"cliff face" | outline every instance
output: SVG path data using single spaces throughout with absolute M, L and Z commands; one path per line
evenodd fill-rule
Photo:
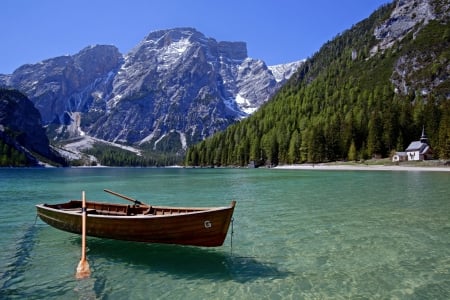
M 444 82 L 448 80 L 450 72 L 447 49 L 441 45 L 436 28 L 440 24 L 447 24 L 450 20 L 450 3 L 446 1 L 422 0 L 399 0 L 395 2 L 395 7 L 388 18 L 374 30 L 374 35 L 378 42 L 371 50 L 371 55 L 399 46 L 402 40 L 410 36 L 415 40 L 423 44 L 425 49 L 414 49 L 399 57 L 395 64 L 391 79 L 397 93 L 406 94 L 417 91 L 424 95 L 428 94 Z M 446 35 L 447 42 L 450 40 L 450 34 L 447 28 Z M 401 52 L 403 47 L 398 47 L 396 51 Z M 436 65 L 430 68 L 431 63 Z M 431 68 L 433 71 L 426 71 Z
M 124 57 L 114 46 L 94 46 L 86 48 L 75 55 L 52 58 L 37 64 L 21 66 L 11 75 L 1 75 L 0 84 L 9 85 L 22 91 L 28 96 L 42 115 L 43 123 L 48 125 L 48 133 L 52 138 L 61 140 L 85 134 L 107 141 L 138 145 L 148 144 L 152 149 L 158 149 L 158 143 L 169 137 L 177 136 L 182 149 L 188 145 L 203 139 L 248 115 L 269 99 L 302 62 L 298 62 L 272 69 L 262 61 L 248 58 L 246 44 L 242 42 L 218 42 L 191 28 L 178 28 L 152 32 Z
M 97 46 L 85 48 L 74 56 L 65 56 L 49 59 L 37 64 L 27 65 L 22 66 L 13 72 L 8 82 L 9 85 L 25 93 L 33 102 L 41 114 L 44 124 L 55 123 L 63 124 L 67 122 L 65 116 L 67 112 L 86 110 L 87 107 L 91 106 L 96 94 L 101 93 L 106 93 L 110 90 L 111 76 L 118 67 L 122 59 L 121 55 L 115 47 L 111 46 Z
M 4 143 L 22 153 L 27 157 L 29 164 L 34 165 L 38 164 L 39 159 L 36 155 L 40 156 L 57 164 L 64 164 L 63 159 L 60 157 L 50 148 L 49 143 L 45 130 L 42 126 L 41 117 L 38 111 L 27 97 L 16 90 L 0 89 L 0 138 Z
M 450 3 L 447 1 L 421 0 L 396 0 L 395 7 L 388 19 L 375 29 L 374 35 L 380 42 L 372 49 L 372 53 L 376 53 L 377 51 L 392 47 L 392 45 L 402 39 L 412 31 L 415 35 L 432 20 L 444 20 L 449 18 L 448 13 L 449 13 Z

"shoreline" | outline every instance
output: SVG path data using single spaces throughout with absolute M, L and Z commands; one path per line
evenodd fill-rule
M 421 171 L 444 172 L 450 172 L 450 167 L 444 166 L 440 167 L 426 166 L 412 166 L 390 165 L 357 165 L 335 164 L 328 164 L 324 163 L 322 164 L 308 164 L 286 165 L 282 165 L 274 167 L 274 169 L 293 170 L 346 170 L 351 171 L 355 170 L 368 171 Z
M 339 171 L 398 171 L 421 172 L 450 172 L 450 167 L 443 166 L 441 167 L 431 167 L 407 166 L 402 166 L 374 165 L 345 165 L 323 164 L 303 164 L 299 165 L 287 165 L 277 166 L 273 169 L 288 170 L 306 170 Z

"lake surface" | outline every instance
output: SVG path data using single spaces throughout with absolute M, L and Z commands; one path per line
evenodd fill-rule
M 450 299 L 450 172 L 376 171 L 319 171 L 263 169 L 184 169 L 120 168 L 68 168 L 64 169 L 0 169 L 0 247 L 0 299 L 284 299 Z M 87 237 L 87 257 L 92 274 L 87 280 L 75 280 L 75 273 L 81 254 L 81 236 L 57 230 L 36 219 L 35 204 L 63 202 L 70 199 L 80 199 L 82 190 L 86 191 L 87 199 L 122 203 L 129 202 L 103 192 L 107 188 L 151 204 L 194 206 L 225 206 L 233 199 L 237 201 L 233 225 L 223 246 L 216 248 L 201 248 L 169 245 L 143 244 L 99 239 Z

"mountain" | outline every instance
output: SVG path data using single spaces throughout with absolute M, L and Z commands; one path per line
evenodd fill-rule
M 422 0 L 406 1 L 400 0 L 382 6 L 370 16 L 323 45 L 320 50 L 307 60 L 269 102 L 249 117 L 189 149 L 186 158 L 187 165 L 236 165 L 245 166 L 253 161 L 256 165 L 267 164 L 276 165 L 309 162 L 313 163 L 341 160 L 363 160 L 374 157 L 387 157 L 396 151 L 403 151 L 411 141 L 417 140 L 424 127 L 437 159 L 450 159 L 450 4 L 446 1 Z
M 18 91 L 14 90 L 0 88 L 0 166 L 34 166 L 46 164 L 58 165 L 63 166 L 65 162 L 49 145 L 49 141 L 47 137 L 41 121 L 41 117 L 38 111 L 27 97 Z
M 98 94 L 108 94 L 111 89 L 112 80 L 122 61 L 122 56 L 114 46 L 95 46 L 86 48 L 73 56 L 63 56 L 46 60 L 36 64 L 28 64 L 17 68 L 4 84 L 15 88 L 26 94 L 35 105 L 41 114 L 44 125 L 53 124 L 67 124 L 70 120 L 69 115 L 73 112 L 84 112 L 94 105 Z
M 21 66 L 10 75 L 0 75 L 0 84 L 14 87 L 27 95 L 40 112 L 52 140 L 59 141 L 84 136 L 88 136 L 109 142 L 129 145 L 154 151 L 182 153 L 187 147 L 227 127 L 254 112 L 276 92 L 302 63 L 301 61 L 279 66 L 270 67 L 260 60 L 249 58 L 245 42 L 220 42 L 206 36 L 192 28 L 176 28 L 152 32 L 127 54 L 123 55 L 113 46 L 90 46 L 74 55 L 52 58 L 39 63 Z

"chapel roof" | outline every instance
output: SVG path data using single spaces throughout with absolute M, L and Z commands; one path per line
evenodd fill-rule
M 428 143 L 428 139 L 425 133 L 424 127 L 423 126 L 421 137 L 419 141 L 415 141 L 411 142 L 409 146 L 405 149 L 406 152 L 419 151 L 420 154 L 424 154 L 430 150 L 431 150 L 430 146 Z

